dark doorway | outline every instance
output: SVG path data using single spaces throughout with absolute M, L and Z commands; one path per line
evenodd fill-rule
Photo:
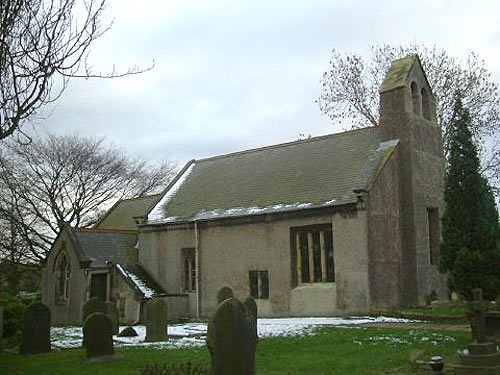
M 92 274 L 91 278 L 90 293 L 90 298 L 95 297 L 99 298 L 100 299 L 105 302 L 107 299 L 107 279 L 108 275 L 106 274 Z

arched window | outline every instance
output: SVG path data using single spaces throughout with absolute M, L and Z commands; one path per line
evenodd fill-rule
M 422 105 L 422 113 L 424 118 L 428 120 L 431 120 L 431 116 L 430 103 L 429 95 L 426 89 L 422 87 L 421 91 Z
M 56 263 L 55 270 L 55 294 L 56 300 L 61 301 L 67 301 L 69 296 L 69 282 L 71 274 L 71 267 L 68 259 L 65 253 L 61 252 Z
M 412 81 L 411 85 L 412 105 L 414 114 L 418 116 L 421 116 L 421 100 L 419 91 L 416 83 Z

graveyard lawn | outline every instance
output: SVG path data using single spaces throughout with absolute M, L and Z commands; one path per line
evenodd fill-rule
M 411 363 L 410 358 L 413 354 L 421 351 L 420 363 L 429 362 L 430 356 L 442 355 L 446 364 L 458 363 L 458 353 L 466 348 L 472 336 L 468 331 L 451 331 L 371 328 L 321 327 L 311 333 L 292 337 L 273 337 L 259 340 L 256 352 L 256 372 L 260 374 L 301 374 L 305 373 L 326 374 L 412 374 L 425 373 L 419 366 Z M 208 367 L 210 363 L 210 356 L 206 347 L 197 347 L 166 350 L 154 349 L 146 347 L 117 347 L 114 358 L 96 361 L 87 361 L 84 350 L 80 349 L 55 350 L 50 353 L 29 355 L 6 353 L 0 354 L 0 368 L 2 373 L 11 374 L 90 374 L 138 374 L 145 365 L 163 364 L 172 365 L 189 362 Z

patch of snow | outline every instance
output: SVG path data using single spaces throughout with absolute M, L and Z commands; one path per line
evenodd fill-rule
M 145 298 L 152 298 L 154 294 L 155 293 L 153 289 L 149 288 L 138 276 L 126 270 L 119 264 L 116 265 L 116 266 L 119 272 L 123 274 L 124 276 L 129 278 L 143 294 Z
M 211 210 L 201 211 L 195 215 L 194 220 L 198 220 L 218 218 L 223 217 L 232 217 L 239 216 L 254 215 L 266 213 L 271 213 L 281 211 L 285 211 L 308 208 L 314 207 L 313 203 L 303 203 L 298 202 L 291 204 L 277 204 L 264 207 L 253 206 L 249 207 L 237 207 L 226 209 L 217 209 Z
M 398 145 L 399 141 L 398 139 L 393 139 L 395 140 L 384 141 L 386 142 L 381 142 L 377 151 L 384 151 L 392 147 L 394 147 Z
M 312 317 L 308 318 L 258 318 L 258 336 L 261 338 L 281 336 L 296 336 L 312 334 L 316 328 L 327 326 L 351 326 L 368 323 L 398 323 L 413 322 L 413 320 L 383 317 L 354 317 L 350 318 L 328 317 L 322 318 Z M 168 324 L 167 331 L 170 340 L 163 342 L 145 342 L 146 330 L 145 326 L 138 325 L 133 327 L 138 335 L 133 337 L 113 337 L 115 346 L 145 346 L 156 349 L 172 349 L 188 347 L 200 347 L 206 345 L 207 323 L 202 323 Z M 82 347 L 82 340 L 83 336 L 81 327 L 51 327 L 51 341 L 53 349 L 78 348 Z M 126 327 L 122 326 L 120 331 Z
M 170 188 L 161 199 L 150 212 L 147 218 L 148 222 L 156 223 L 160 222 L 169 221 L 173 221 L 176 217 L 165 217 L 165 213 L 163 208 L 172 198 L 178 191 L 182 185 L 190 175 L 195 165 L 195 162 L 191 162 L 191 164 Z

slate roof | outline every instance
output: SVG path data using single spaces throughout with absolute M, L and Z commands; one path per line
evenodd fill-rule
M 148 223 L 163 223 L 212 219 L 315 208 L 356 202 L 357 196 L 354 190 L 361 189 L 368 190 L 389 156 L 393 153 L 398 141 L 381 142 L 378 127 L 363 129 L 313 138 L 189 162 L 164 192 L 161 199 L 148 215 Z
M 129 260 L 129 254 L 135 250 L 134 248 L 137 242 L 137 233 L 128 231 L 106 230 L 91 228 L 75 228 L 72 230 L 76 239 L 79 250 L 87 260 L 91 261 L 90 267 L 107 267 L 106 261 L 110 261 L 114 263 L 127 264 Z
M 111 207 L 108 211 L 97 223 L 95 227 L 103 229 L 137 230 L 137 226 L 134 217 L 144 217 L 158 201 L 162 196 L 158 194 L 156 195 L 143 196 L 137 198 L 120 200 Z

